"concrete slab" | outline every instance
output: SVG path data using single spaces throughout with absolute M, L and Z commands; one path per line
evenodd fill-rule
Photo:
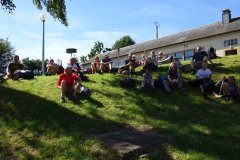
M 155 145 L 167 140 L 170 136 L 165 136 L 163 135 L 150 133 L 139 131 L 120 131 L 122 132 L 109 133 L 97 136 L 102 141 L 104 145 L 117 151 L 120 158 L 125 159 L 128 157 L 133 157 L 133 156 L 145 154 L 151 150 Z

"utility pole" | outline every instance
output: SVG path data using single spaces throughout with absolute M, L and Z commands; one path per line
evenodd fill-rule
M 159 23 L 156 21 L 152 22 L 156 25 L 156 38 L 158 38 L 158 27 L 160 27 Z

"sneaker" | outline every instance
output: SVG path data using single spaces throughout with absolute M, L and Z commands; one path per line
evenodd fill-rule
M 165 93 L 166 95 L 171 94 L 174 92 L 172 91 L 165 91 Z
M 151 89 L 152 93 L 155 93 L 155 89 L 153 88 Z
M 192 69 L 191 74 L 194 75 L 195 74 L 195 70 Z
M 63 102 L 61 103 L 66 102 L 65 97 L 61 97 L 60 100 L 60 102 Z
M 230 97 L 229 102 L 234 103 L 235 101 L 234 97 Z
M 97 74 L 101 74 L 101 70 L 96 71 L 99 73 Z
M 184 89 L 180 88 L 177 90 L 181 93 L 184 91 L 182 90 Z
M 207 100 L 209 100 L 209 99 L 206 92 L 204 90 L 202 93 L 203 97 Z

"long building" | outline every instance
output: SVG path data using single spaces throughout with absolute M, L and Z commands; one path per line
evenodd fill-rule
M 201 46 L 206 52 L 210 47 L 214 47 L 218 56 L 226 56 L 231 55 L 240 54 L 240 46 L 238 42 L 240 35 L 240 17 L 231 18 L 231 11 L 228 9 L 222 11 L 222 21 L 185 31 L 181 32 L 171 35 L 140 43 L 122 48 L 115 50 L 103 53 L 98 55 L 101 60 L 107 53 L 113 62 L 113 67 L 123 66 L 128 54 L 134 54 L 138 60 L 141 59 L 141 54 L 146 54 L 150 56 L 150 51 L 154 51 L 157 53 L 161 51 L 167 57 L 172 55 L 183 61 L 191 59 L 192 55 L 194 52 L 197 46 Z M 85 69 L 91 67 L 91 62 L 94 62 L 94 58 L 93 58 L 82 64 Z

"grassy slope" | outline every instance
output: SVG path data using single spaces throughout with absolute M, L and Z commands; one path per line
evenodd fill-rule
M 58 76 L 53 76 L 47 77 L 43 76 L 37 77 L 33 80 L 8 81 L 0 84 L 0 154 L 1 159 L 35 159 L 33 158 L 54 159 L 116 159 L 115 152 L 103 148 L 95 137 L 96 135 L 128 128 L 133 129 L 135 128 L 156 133 L 170 135 L 172 138 L 167 142 L 158 146 L 159 148 L 155 157 L 147 157 L 141 159 L 240 159 L 239 147 L 240 137 L 240 109 L 239 104 L 230 104 L 222 99 L 218 100 L 210 96 L 211 100 L 207 101 L 204 100 L 198 88 L 189 88 L 186 84 L 187 81 L 195 78 L 195 76 L 189 74 L 188 62 L 183 63 L 185 69 L 183 74 L 185 83 L 185 92 L 181 95 L 175 90 L 173 94 L 169 95 L 163 95 L 163 89 L 157 89 L 157 93 L 153 94 L 147 88 L 142 95 L 140 89 L 141 76 L 134 77 L 137 83 L 137 88 L 125 89 L 119 87 L 119 80 L 123 78 L 123 75 L 104 74 L 100 75 L 96 74 L 88 75 L 90 82 L 83 82 L 83 85 L 87 86 L 93 90 L 92 96 L 85 96 L 79 95 L 80 101 L 74 101 L 68 99 L 67 103 L 61 104 L 59 100 L 60 93 L 56 86 Z M 214 60 L 217 65 L 208 65 L 213 73 L 213 79 L 216 81 L 221 79 L 225 75 L 234 75 L 239 81 L 240 56 L 231 56 L 220 59 Z M 157 72 L 153 73 L 154 77 L 167 74 L 167 69 L 168 65 L 162 65 Z M 101 84 L 102 81 L 106 82 L 106 86 Z

